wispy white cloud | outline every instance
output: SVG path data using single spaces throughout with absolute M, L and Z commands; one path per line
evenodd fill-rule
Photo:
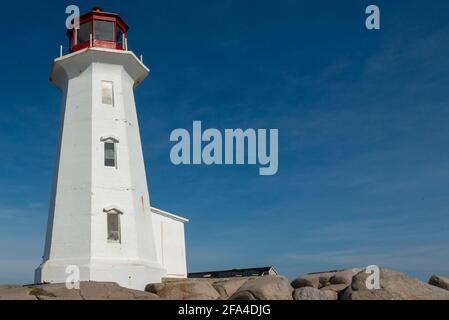
M 20 216 L 26 216 L 30 215 L 30 210 L 35 209 L 42 209 L 44 208 L 44 204 L 39 202 L 32 202 L 34 203 L 29 203 L 28 205 L 17 207 L 0 207 L 0 216 L 7 218 L 16 218 Z

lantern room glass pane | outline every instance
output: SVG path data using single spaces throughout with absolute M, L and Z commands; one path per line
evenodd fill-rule
M 99 20 L 94 20 L 95 26 L 95 39 L 97 40 L 114 41 L 114 22 L 103 21 Z
M 77 29 L 77 43 L 81 43 L 90 41 L 90 36 L 92 33 L 92 22 L 85 22 L 87 23 L 80 24 L 80 29 Z
M 123 32 L 121 28 L 120 27 L 116 26 L 116 41 L 119 46 L 123 49 L 124 48 L 123 43 Z

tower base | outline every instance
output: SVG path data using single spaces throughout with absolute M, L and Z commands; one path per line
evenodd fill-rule
M 64 283 L 73 281 L 75 274 L 72 269 L 67 269 L 68 266 L 77 266 L 79 269 L 79 281 L 114 282 L 126 288 L 144 291 L 146 285 L 152 283 L 160 283 L 163 277 L 167 275 L 166 269 L 159 264 L 140 261 L 93 260 L 47 260 L 38 267 L 35 271 L 35 281 L 37 284 L 42 283 Z

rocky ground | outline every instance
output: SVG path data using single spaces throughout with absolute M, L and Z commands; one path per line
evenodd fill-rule
M 79 290 L 68 290 L 64 284 L 48 284 L 28 286 L 6 285 L 0 286 L 0 300 L 100 300 L 111 299 L 144 300 L 165 299 L 188 300 L 352 300 L 449 300 L 449 278 L 442 276 L 432 275 L 427 284 L 413 277 L 385 268 L 380 268 L 380 289 L 370 291 L 366 286 L 366 280 L 369 275 L 363 269 L 355 268 L 351 269 L 313 273 L 301 276 L 290 283 L 285 276 L 271 276 L 240 278 L 212 279 L 166 279 L 161 283 L 147 285 L 145 291 L 132 290 L 121 287 L 114 283 L 100 282 L 81 282 Z

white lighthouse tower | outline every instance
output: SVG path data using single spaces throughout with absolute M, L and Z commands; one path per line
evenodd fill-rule
M 162 277 L 187 277 L 184 235 L 184 226 L 186 219 L 152 207 L 150 203 L 133 91 L 149 73 L 148 68 L 128 49 L 126 34 L 129 27 L 119 15 L 105 12 L 97 6 L 91 11 L 81 16 L 79 29 L 69 30 L 70 53 L 54 60 L 50 80 L 63 94 L 60 139 L 51 199 L 43 263 L 36 269 L 36 283 L 64 283 L 75 265 L 80 270 L 80 281 L 113 281 L 125 287 L 143 290 L 147 283 L 160 282 Z

